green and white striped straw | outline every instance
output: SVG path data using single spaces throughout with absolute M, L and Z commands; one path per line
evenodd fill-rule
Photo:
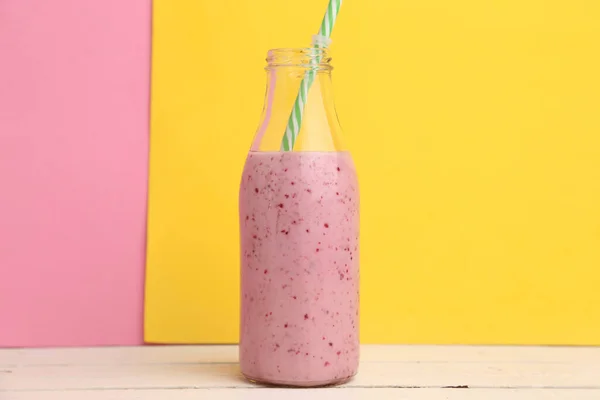
M 316 69 L 321 60 L 318 57 L 312 61 L 315 66 L 308 71 L 300 84 L 300 88 L 287 124 L 285 133 L 282 140 L 281 147 L 281 151 L 292 151 L 301 127 L 304 110 L 308 95 L 309 90 L 316 76 Z M 342 0 L 330 0 L 318 34 L 313 39 L 313 45 L 315 48 L 326 47 L 342 3 Z

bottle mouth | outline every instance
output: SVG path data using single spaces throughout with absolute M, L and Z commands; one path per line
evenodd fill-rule
M 331 58 L 327 49 L 325 48 L 320 48 L 315 47 L 311 48 L 279 48 L 269 50 L 266 58 L 267 64 L 266 70 L 281 67 L 296 67 L 317 70 L 323 70 L 328 71 L 332 69 L 331 63 Z

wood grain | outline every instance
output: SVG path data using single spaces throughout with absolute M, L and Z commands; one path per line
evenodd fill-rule
M 330 398 L 361 399 L 374 396 L 378 399 L 505 399 L 600 399 L 600 348 L 570 347 L 488 347 L 466 346 L 363 346 L 360 372 L 354 380 L 338 388 L 299 390 L 264 388 L 255 386 L 245 381 L 239 373 L 236 346 L 150 346 L 144 347 L 44 349 L 20 349 L 0 350 L 0 400 L 66 399 L 113 399 L 117 400 L 167 398 L 171 400 L 199 398 L 224 399 L 260 399 L 285 394 L 287 400 L 299 398 Z

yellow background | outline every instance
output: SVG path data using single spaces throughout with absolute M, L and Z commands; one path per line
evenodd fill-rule
M 451 343 L 600 344 L 600 1 L 592 0 L 455 0 L 389 0 L 369 1 L 345 0 L 333 35 L 334 83 L 339 116 L 360 174 L 362 201 L 362 286 L 361 335 L 365 343 Z M 306 46 L 317 29 L 328 0 L 154 0 L 151 167 L 146 315 L 146 340 L 153 342 L 236 342 L 238 321 L 238 251 L 237 196 L 240 173 L 261 113 L 265 85 L 264 60 L 268 48 Z

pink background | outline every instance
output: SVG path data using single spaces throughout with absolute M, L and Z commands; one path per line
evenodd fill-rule
M 0 5 L 0 346 L 35 346 L 141 344 L 143 336 L 142 325 L 146 211 L 151 11 L 150 0 L 1 0 Z

